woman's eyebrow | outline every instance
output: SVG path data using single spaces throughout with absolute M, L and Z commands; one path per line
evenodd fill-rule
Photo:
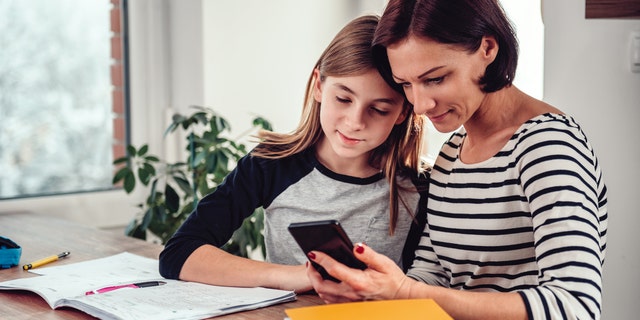
M 446 66 L 436 66 L 438 67 L 434 67 L 421 74 L 417 77 L 417 79 L 421 79 L 438 70 L 445 67 Z M 405 80 L 399 77 L 398 77 L 392 73 L 392 76 L 395 80 L 400 81 L 405 81 Z

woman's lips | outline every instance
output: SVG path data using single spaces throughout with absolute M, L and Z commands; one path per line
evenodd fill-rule
M 443 121 L 446 116 L 448 115 L 449 111 L 447 111 L 439 115 L 435 116 L 428 116 L 431 122 L 439 122 Z

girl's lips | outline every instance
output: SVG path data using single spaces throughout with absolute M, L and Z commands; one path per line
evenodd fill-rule
M 360 142 L 362 140 L 358 139 L 355 139 L 348 137 L 340 132 L 338 131 L 337 133 L 340 138 L 345 144 L 354 145 Z

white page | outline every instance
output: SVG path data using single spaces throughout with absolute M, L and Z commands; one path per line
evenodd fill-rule
M 23 289 L 35 292 L 44 298 L 51 307 L 55 309 L 55 301 L 62 299 L 84 295 L 87 291 L 113 285 L 151 280 L 162 279 L 158 271 L 158 260 L 147 258 L 125 252 L 113 256 L 66 265 L 41 268 L 29 271 L 42 276 L 11 280 L 0 283 L 0 289 Z
M 159 320 L 184 319 L 198 319 L 271 305 L 276 303 L 296 300 L 293 292 L 263 288 L 247 288 L 212 286 L 193 282 L 187 282 L 172 280 L 166 280 L 167 284 L 159 286 L 135 289 L 118 290 L 102 294 L 78 297 L 70 305 L 78 305 L 74 302 L 79 302 L 93 307 L 101 313 L 93 315 L 102 319 L 155 319 Z
M 158 273 L 158 261 L 124 252 L 108 257 L 66 265 L 41 268 L 31 271 L 41 276 L 4 281 L 0 283 L 0 289 L 20 289 L 32 291 L 42 296 L 53 309 L 60 306 L 70 306 L 102 319 L 199 319 L 267 306 L 282 302 L 295 300 L 295 292 L 262 288 L 244 288 L 215 286 L 176 280 L 163 279 Z M 99 294 L 85 295 L 87 291 L 120 284 L 127 284 L 152 280 L 160 280 L 167 283 L 161 286 L 138 288 L 125 288 Z

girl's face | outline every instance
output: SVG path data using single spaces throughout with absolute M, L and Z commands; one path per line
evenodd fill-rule
M 479 80 L 483 76 L 487 66 L 494 60 L 497 52 L 497 46 L 493 38 L 484 38 L 480 47 L 476 52 L 472 53 L 422 37 L 411 36 L 388 47 L 387 53 L 393 76 L 395 81 L 403 86 L 407 99 L 414 105 L 414 113 L 426 115 L 439 132 L 450 132 L 456 130 L 471 118 L 480 106 L 485 96 L 480 87 Z
M 382 144 L 388 137 L 394 125 L 402 123 L 406 116 L 403 110 L 404 97 L 387 85 L 377 70 L 373 69 L 361 75 L 344 77 L 326 77 L 322 82 L 317 80 L 314 95 L 315 100 L 320 102 L 320 121 L 325 137 L 318 148 L 318 152 L 325 161 L 332 159 L 336 161 L 347 160 L 351 161 L 356 159 L 368 161 L 369 152 Z M 319 71 L 315 70 L 315 76 L 319 80 Z

